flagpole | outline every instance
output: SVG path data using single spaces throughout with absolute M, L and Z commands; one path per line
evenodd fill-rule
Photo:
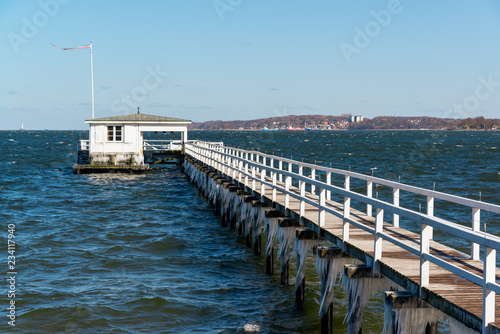
M 94 88 L 93 71 L 93 63 L 92 46 L 92 42 L 90 42 L 90 47 L 91 65 L 91 74 L 92 98 L 92 119 L 94 119 Z

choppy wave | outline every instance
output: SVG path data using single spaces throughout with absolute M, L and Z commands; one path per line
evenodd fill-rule
M 75 162 L 78 131 L 1 131 L 0 136 L 0 216 L 3 226 L 13 222 L 16 226 L 19 299 L 18 332 L 33 333 L 131 333 L 144 332 L 167 333 L 197 332 L 210 333 L 294 333 L 317 332 L 319 328 L 317 288 L 318 280 L 314 272 L 308 273 L 306 309 L 302 311 L 294 310 L 293 286 L 280 286 L 277 277 L 270 278 L 265 275 L 265 263 L 240 243 L 234 231 L 221 227 L 211 208 L 175 166 L 143 175 L 72 175 L 72 166 Z M 301 160 L 378 176 L 474 198 L 481 194 L 483 200 L 499 203 L 500 179 L 499 161 L 500 133 L 490 132 L 413 132 L 332 132 L 310 131 L 302 133 L 212 132 L 190 133 L 191 138 L 222 141 L 228 144 Z M 367 331 L 378 332 L 382 322 L 382 306 L 375 304 L 364 315 L 374 323 L 366 326 Z M 341 324 L 346 310 L 345 300 L 339 299 L 334 316 Z M 498 222 L 485 215 L 489 231 L 498 227 Z M 469 222 L 469 211 L 456 213 L 457 219 Z M 0 296 L 0 304 L 7 305 L 6 296 Z M 344 325 L 338 325 L 338 331 L 345 331 Z M 390 195 L 380 189 L 380 196 Z M 408 203 L 418 207 L 419 202 Z

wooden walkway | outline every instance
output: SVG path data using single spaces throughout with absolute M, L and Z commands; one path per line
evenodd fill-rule
M 431 305 L 469 327 L 483 333 L 483 287 L 473 283 L 466 279 L 433 263 L 429 263 L 429 284 L 420 288 L 421 264 L 420 252 L 421 235 L 383 222 L 383 232 L 378 234 L 383 240 L 382 255 L 376 261 L 380 266 L 380 273 L 409 291 L 414 293 Z M 300 213 L 300 189 L 271 177 L 269 171 L 262 176 L 261 171 L 266 168 L 244 172 L 240 164 L 238 170 L 231 170 L 232 161 L 228 160 L 225 164 L 209 164 L 238 185 L 249 189 L 263 201 L 274 205 L 289 216 L 306 226 L 317 231 L 327 240 L 341 247 L 350 254 L 371 267 L 374 263 L 376 218 L 365 213 L 350 207 L 350 219 L 362 225 L 362 229 L 350 223 L 348 240 L 343 240 L 345 222 L 342 216 L 345 205 L 325 198 L 325 207 L 335 210 L 338 215 L 324 211 L 324 224 L 318 229 L 320 216 L 318 207 L 303 201 L 304 208 L 302 217 Z M 484 262 L 477 260 L 472 260 L 471 256 L 431 240 L 429 254 L 478 276 L 483 278 Z M 488 327 L 491 333 L 500 333 L 500 300 L 496 297 L 494 314 L 497 322 L 490 323 Z M 319 190 L 314 193 L 306 192 L 305 198 L 315 203 L 320 203 Z M 495 282 L 500 282 L 500 271 L 495 267 Z M 270 185 L 274 183 L 276 191 L 273 196 Z M 389 241 L 391 237 L 398 241 L 401 246 Z M 287 187 L 289 195 L 287 206 L 285 191 Z M 378 212 L 374 207 L 374 216 Z

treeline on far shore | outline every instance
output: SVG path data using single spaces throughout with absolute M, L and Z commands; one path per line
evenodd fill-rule
M 360 121 L 355 122 L 350 114 L 344 114 L 340 116 L 324 115 L 291 115 L 251 120 L 219 121 L 210 121 L 190 124 L 189 129 L 212 130 L 250 130 L 300 128 L 330 130 L 398 130 L 421 129 L 444 130 L 500 130 L 500 119 L 480 117 L 460 119 L 428 117 L 379 116 L 372 119 L 366 118 Z
M 449 119 L 429 117 L 391 117 L 384 116 L 371 119 L 366 119 L 363 122 L 351 123 L 350 129 L 416 129 L 431 129 L 454 130 L 475 130 L 500 129 L 500 119 L 487 119 L 481 116 L 476 118 L 456 119 Z

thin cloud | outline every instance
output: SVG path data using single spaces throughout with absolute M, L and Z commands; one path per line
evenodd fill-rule
M 149 108 L 167 108 L 172 107 L 172 105 L 165 103 L 158 102 L 156 103 L 152 103 L 147 105 L 146 107 Z

